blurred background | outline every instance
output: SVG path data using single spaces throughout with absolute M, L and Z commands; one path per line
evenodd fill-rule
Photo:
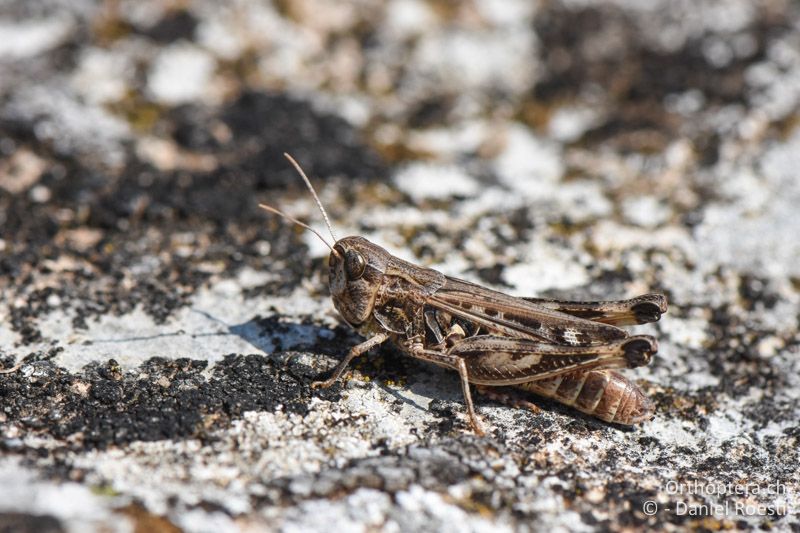
M 800 278 L 800 3 L 790 0 L 229 0 L 5 0 L 0 9 L 0 362 L 40 361 L 92 382 L 83 365 L 115 361 L 102 376 L 122 376 L 153 356 L 220 362 L 226 354 L 310 348 L 340 354 L 358 339 L 338 324 L 327 296 L 326 249 L 315 237 L 256 207 L 264 201 L 323 229 L 320 213 L 282 153 L 290 152 L 310 175 L 339 235 L 361 234 L 408 260 L 519 295 L 608 300 L 658 290 L 671 298 L 668 319 L 641 332 L 657 334 L 662 350 L 649 368 L 639 370 L 662 413 L 648 432 L 665 463 L 691 451 L 686 469 L 709 476 L 754 470 L 745 457 L 762 456 L 762 474 L 783 479 L 797 468 Z M 2 389 L 10 436 L 43 435 L 59 440 L 94 434 L 89 449 L 163 439 L 196 437 L 210 426 L 224 432 L 245 408 L 272 410 L 260 397 L 275 381 L 247 389 L 248 401 L 233 410 L 203 404 L 196 412 L 221 418 L 166 423 L 153 433 L 148 421 L 166 411 L 155 401 L 128 432 L 90 432 L 83 427 L 109 415 L 102 402 L 51 415 L 52 397 L 71 398 L 81 388 L 62 380 L 59 391 L 27 389 L 27 374 L 16 389 Z M 177 512 L 182 489 L 164 489 L 159 477 L 85 466 L 80 454 L 61 457 L 62 474 L 82 463 L 93 481 L 141 498 L 152 513 Z M 646 519 L 620 507 L 612 520 L 642 526 Z M 232 515 L 239 509 L 224 496 L 203 495 Z M 619 459 L 634 470 L 645 462 L 633 451 Z M 261 474 L 265 480 L 297 473 L 289 467 Z M 589 513 L 594 503 L 576 495 L 576 507 Z M 194 404 L 178 402 L 177 412 L 193 413 Z M 368 442 L 384 441 L 362 428 Z M 205 481 L 188 476 L 193 491 Z M 247 461 L 236 476 L 252 475 Z M 235 388 L 223 381 L 219 394 Z M 243 489 L 248 502 L 260 497 Z
M 382 239 L 431 263 L 441 263 L 449 247 L 470 244 L 464 230 L 479 223 L 482 214 L 502 207 L 514 229 L 543 223 L 563 237 L 596 222 L 652 231 L 667 224 L 687 233 L 665 239 L 699 238 L 726 262 L 798 276 L 797 268 L 780 263 L 797 254 L 796 224 L 782 231 L 783 218 L 793 216 L 797 191 L 786 153 L 769 149 L 795 137 L 800 97 L 798 4 L 787 0 L 678 2 L 576 1 L 244 1 L 42 1 L 4 2 L 0 8 L 0 205 L 4 274 L 17 277 L 44 257 L 57 258 L 65 251 L 90 263 L 98 273 L 129 278 L 123 267 L 152 254 L 147 276 L 176 288 L 195 285 L 206 273 L 172 263 L 173 252 L 224 263 L 216 269 L 233 274 L 243 263 L 261 269 L 267 247 L 278 257 L 293 253 L 283 224 L 257 210 L 256 200 L 278 203 L 311 219 L 306 198 L 295 208 L 286 205 L 285 186 L 305 196 L 281 153 L 292 152 L 324 192 L 337 223 L 352 231 L 387 230 Z M 511 260 L 478 245 L 464 250 L 467 261 L 499 274 Z M 442 245 L 415 241 L 415 229 L 432 223 L 450 235 Z M 381 215 L 385 203 L 424 208 L 419 220 Z M 435 212 L 461 218 L 462 236 L 447 229 Z M 748 222 L 733 233 L 731 226 L 753 211 L 781 214 Z M 737 253 L 744 240 L 752 253 Z M 720 208 L 742 199 L 736 210 Z M 152 282 L 133 278 L 128 285 Z

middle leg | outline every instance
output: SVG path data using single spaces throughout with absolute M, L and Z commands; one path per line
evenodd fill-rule
M 473 431 L 477 434 L 481 436 L 485 434 L 475 412 L 474 405 L 471 396 L 469 379 L 465 362 L 461 357 L 437 351 L 424 349 L 421 345 L 411 346 L 409 351 L 410 355 L 415 358 L 431 362 L 440 366 L 456 370 L 459 374 L 464 398 L 468 414 Z

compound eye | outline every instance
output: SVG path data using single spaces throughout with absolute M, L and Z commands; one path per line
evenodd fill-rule
M 363 274 L 366 266 L 366 262 L 363 256 L 359 252 L 352 250 L 345 253 L 345 274 L 349 280 L 358 280 Z

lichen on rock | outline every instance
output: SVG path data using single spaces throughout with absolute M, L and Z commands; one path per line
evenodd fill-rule
M 0 12 L 0 365 L 19 369 L 0 376 L 0 529 L 66 531 L 398 530 L 402 531 L 778 529 L 799 528 L 800 273 L 798 263 L 800 48 L 796 30 L 800 13 L 793 2 L 525 2 L 394 0 L 386 2 L 138 2 L 6 2 Z M 517 295 L 583 300 L 624 298 L 651 291 L 666 293 L 671 307 L 660 322 L 634 329 L 658 338 L 660 350 L 649 366 L 626 372 L 656 404 L 655 419 L 630 429 L 610 426 L 548 400 L 529 398 L 543 409 L 535 414 L 478 398 L 476 404 L 489 435 L 477 438 L 469 429 L 457 376 L 384 347 L 354 363 L 350 377 L 325 390 L 310 389 L 361 338 L 336 316 L 327 291 L 327 248 L 315 237 L 257 208 L 264 201 L 321 228 L 317 207 L 281 154 L 290 152 L 311 176 L 340 236 L 360 234 L 407 260 Z

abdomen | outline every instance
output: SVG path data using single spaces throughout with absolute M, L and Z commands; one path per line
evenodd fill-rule
M 651 419 L 655 409 L 651 400 L 642 392 L 640 388 L 620 373 L 610 370 L 592 370 L 580 372 L 573 372 L 549 378 L 519 384 L 514 387 L 552 399 L 607 422 L 628 425 L 636 424 Z

